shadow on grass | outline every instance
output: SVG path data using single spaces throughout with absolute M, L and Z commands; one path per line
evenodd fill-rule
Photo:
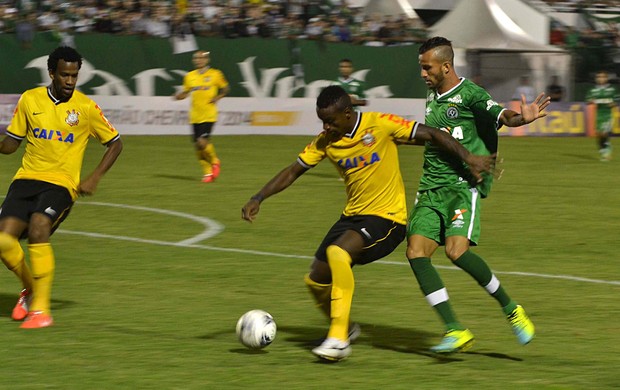
M 362 329 L 362 334 L 355 342 L 355 344 L 362 345 L 369 345 L 374 348 L 389 350 L 402 353 L 408 353 L 420 355 L 434 359 L 439 363 L 448 363 L 464 360 L 454 356 L 456 355 L 448 356 L 438 355 L 430 352 L 429 349 L 432 344 L 428 341 L 435 339 L 438 335 L 431 333 L 408 328 L 401 328 L 389 326 L 359 323 Z M 319 345 L 323 341 L 322 337 L 317 339 L 316 327 L 281 327 L 278 331 L 292 334 L 285 339 L 295 343 L 305 348 L 312 348 Z
M 16 303 L 19 296 L 18 291 L 14 294 L 0 294 L 0 317 L 10 317 L 13 309 Z M 77 303 L 74 301 L 51 299 L 51 311 L 62 310 L 69 307 L 73 306 Z
M 170 179 L 197 182 L 201 181 L 200 180 L 200 176 L 198 175 L 189 175 L 191 176 L 185 175 L 179 175 L 159 174 L 154 174 L 153 177 L 165 179 Z
M 374 348 L 394 351 L 401 353 L 415 354 L 433 359 L 438 364 L 450 363 L 464 361 L 460 356 L 466 355 L 483 356 L 492 358 L 522 361 L 522 359 L 500 353 L 490 352 L 474 352 L 470 351 L 460 354 L 441 355 L 430 352 L 430 348 L 439 338 L 438 333 L 432 333 L 410 328 L 404 328 L 382 325 L 377 325 L 360 323 L 362 334 L 354 343 L 360 345 L 368 345 Z M 297 327 L 283 326 L 277 330 L 281 333 L 287 333 L 286 341 L 296 343 L 301 347 L 309 349 L 319 345 L 324 338 L 317 338 L 317 327 Z

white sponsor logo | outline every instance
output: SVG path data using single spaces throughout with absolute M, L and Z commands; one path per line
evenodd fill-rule
M 498 103 L 492 100 L 487 100 L 487 108 L 486 108 L 488 112 L 492 107 L 499 105 L 498 104 Z
M 449 102 L 457 104 L 461 104 L 462 102 L 462 98 L 460 94 L 457 95 L 448 99 Z
M 44 212 L 49 215 L 53 217 L 55 217 L 57 214 L 57 212 L 53 209 L 51 207 L 47 207 Z

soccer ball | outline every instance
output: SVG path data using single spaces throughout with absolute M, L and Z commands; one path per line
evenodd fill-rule
M 247 312 L 239 318 L 236 327 L 236 333 L 239 340 L 243 345 L 251 349 L 260 349 L 265 347 L 272 343 L 275 337 L 277 328 L 273 317 L 265 311 L 256 309 Z

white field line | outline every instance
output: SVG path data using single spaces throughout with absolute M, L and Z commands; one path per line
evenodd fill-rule
M 195 221 L 204 225 L 205 229 L 199 234 L 190 238 L 177 242 L 172 242 L 96 233 L 63 230 L 59 228 L 58 233 L 85 236 L 95 238 L 117 240 L 165 246 L 171 246 L 237 253 L 284 258 L 293 258 L 311 260 L 313 256 L 296 255 L 243 249 L 237 248 L 227 248 L 196 244 L 199 242 L 212 237 L 220 233 L 224 230 L 224 226 L 217 222 L 208 218 L 193 215 L 179 212 L 147 207 L 118 204 L 95 202 L 79 202 L 79 204 L 85 204 L 101 206 L 140 210 L 185 218 Z M 620 281 L 616 281 L 602 280 L 565 275 L 558 275 L 513 271 L 492 271 L 499 275 L 511 275 L 542 278 L 547 279 L 557 279 L 588 283 L 612 285 L 620 286 Z M 404 262 L 387 261 L 379 260 L 374 263 L 393 265 L 409 265 Z M 435 267 L 440 269 L 455 270 L 461 270 L 457 267 L 436 265 Z

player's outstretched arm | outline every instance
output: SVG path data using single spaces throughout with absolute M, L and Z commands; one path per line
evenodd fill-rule
M 500 117 L 500 121 L 505 125 L 509 127 L 518 127 L 532 122 L 547 115 L 547 114 L 544 110 L 550 105 L 550 97 L 545 95 L 544 93 L 540 93 L 532 103 L 528 104 L 524 95 L 521 96 L 521 114 L 511 110 L 504 110 Z
M 482 181 L 482 173 L 491 172 L 494 166 L 496 155 L 482 156 L 472 154 L 449 134 L 447 130 L 442 130 L 421 124 L 419 124 L 414 138 L 415 140 L 430 141 L 437 146 L 449 153 L 456 156 L 466 163 L 469 169 L 477 182 Z
M 82 196 L 87 195 L 91 195 L 95 192 L 99 182 L 104 175 L 113 165 L 123 149 L 123 145 L 121 139 L 119 138 L 107 145 L 107 149 L 100 162 L 92 173 L 88 177 L 81 181 L 78 187 L 78 194 Z
M 260 203 L 265 199 L 289 187 L 293 182 L 308 170 L 296 161 L 294 163 L 281 171 L 268 182 L 259 192 L 252 196 L 242 209 L 242 219 L 252 222 L 254 220 L 260 209 Z

